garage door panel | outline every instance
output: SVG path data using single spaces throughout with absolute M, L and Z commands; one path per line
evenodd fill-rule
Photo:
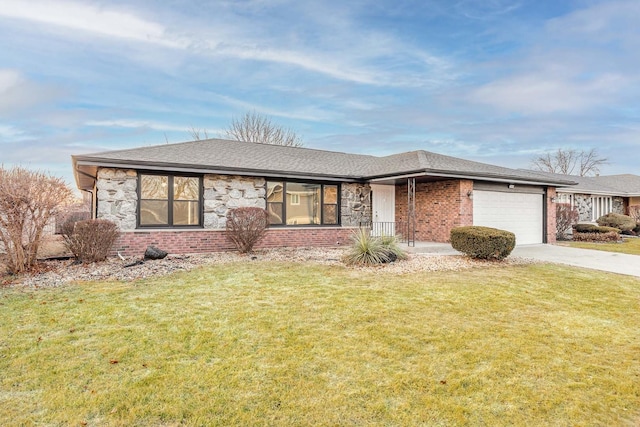
M 474 208 L 473 215 L 473 221 L 474 225 L 491 227 L 510 231 L 516 234 L 516 244 L 526 244 L 543 243 L 543 195 L 537 194 L 500 192 L 475 190 L 473 201 Z

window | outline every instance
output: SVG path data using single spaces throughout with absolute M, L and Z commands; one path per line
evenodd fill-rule
M 338 199 L 339 189 L 338 185 L 329 185 L 313 183 L 287 182 L 281 182 L 268 181 L 267 186 L 267 210 L 269 214 L 270 224 L 279 225 L 338 225 L 339 220 Z
M 569 205 L 572 209 L 574 205 L 573 199 L 573 195 L 572 194 L 564 193 L 557 193 L 556 198 L 556 203 L 561 204 L 565 204 Z
M 164 175 L 141 174 L 139 179 L 140 199 L 139 225 L 143 227 L 148 226 L 201 226 L 201 178 L 197 177 Z

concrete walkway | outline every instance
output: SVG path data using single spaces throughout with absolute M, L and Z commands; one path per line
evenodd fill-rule
M 516 257 L 529 258 L 545 262 L 562 264 L 640 277 L 640 256 L 593 250 L 582 249 L 545 244 L 516 246 L 511 255 Z M 416 242 L 416 246 L 406 248 L 409 252 L 427 255 L 463 255 L 454 249 L 448 243 Z

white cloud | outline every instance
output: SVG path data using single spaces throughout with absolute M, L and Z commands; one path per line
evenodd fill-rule
M 622 0 L 594 4 L 550 20 L 539 31 L 531 34 L 531 44 L 525 49 L 515 51 L 501 60 L 485 65 L 484 71 L 490 80 L 470 90 L 467 99 L 474 103 L 491 106 L 502 112 L 529 115 L 560 113 L 576 116 L 616 107 L 637 98 L 640 79 L 637 72 L 640 62 L 637 51 L 640 46 L 640 2 Z
M 23 79 L 21 75 L 18 71 L 9 69 L 0 69 L 0 96 L 3 96 L 13 88 L 23 82 Z
M 485 0 L 481 1 L 473 0 L 459 0 L 455 5 L 455 9 L 464 16 L 471 19 L 482 20 L 494 18 L 507 14 L 521 7 L 521 3 L 510 0 Z
M 112 120 L 92 120 L 85 122 L 85 126 L 102 127 L 113 127 L 137 129 L 142 128 L 151 129 L 161 131 L 182 131 L 186 132 L 191 127 L 189 126 L 174 125 L 145 120 L 117 119 Z
M 35 83 L 25 78 L 23 74 L 15 70 L 9 69 L 0 69 L 0 115 L 5 116 L 14 115 L 25 109 L 45 103 L 59 95 L 61 91 L 55 88 Z
M 73 30 L 79 30 L 105 36 L 159 44 L 171 47 L 184 47 L 183 43 L 178 40 L 167 38 L 166 29 L 163 25 L 142 19 L 134 14 L 89 4 L 67 1 L 32 0 L 28 1 L 20 0 L 4 0 L 0 12 L 0 16 L 17 19 L 21 19 L 49 24 Z
M 11 125 L 0 124 L 0 143 L 5 141 L 10 142 L 15 142 L 24 141 L 32 138 L 22 130 L 15 127 Z
M 0 11 L 0 17 L 30 21 L 63 29 L 71 39 L 78 37 L 78 31 L 106 38 L 139 42 L 215 58 L 225 57 L 236 59 L 281 64 L 323 75 L 339 80 L 368 85 L 385 86 L 417 86 L 438 84 L 440 79 L 449 80 L 451 68 L 446 61 L 412 46 L 408 46 L 386 33 L 379 33 L 361 26 L 347 16 L 329 19 L 322 16 L 330 14 L 327 7 L 296 5 L 304 14 L 309 34 L 321 33 L 313 45 L 295 30 L 273 27 L 280 22 L 269 18 L 257 25 L 255 20 L 243 18 L 236 4 L 216 5 L 216 14 L 206 22 L 197 16 L 185 16 L 172 11 L 170 24 L 145 18 L 141 11 L 109 5 L 105 6 L 68 0 L 52 2 L 48 0 L 5 0 Z M 398 63 L 412 64 L 416 69 L 412 72 L 397 72 Z M 123 49 L 123 55 L 133 49 Z M 135 53 L 138 59 L 145 54 Z
M 577 113 L 601 105 L 614 94 L 623 89 L 625 80 L 622 76 L 610 75 L 603 75 L 584 82 L 573 79 L 559 77 L 540 72 L 541 73 L 510 77 L 492 82 L 480 87 L 471 93 L 470 99 L 478 103 L 489 105 L 505 111 L 526 114 L 544 114 L 560 112 Z

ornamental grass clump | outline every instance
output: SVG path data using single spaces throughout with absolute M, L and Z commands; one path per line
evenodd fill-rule
M 397 239 L 393 236 L 372 236 L 369 229 L 360 228 L 351 236 L 352 245 L 348 252 L 343 259 L 346 264 L 351 265 L 360 265 L 367 266 L 383 264 L 405 259 L 407 258 L 406 253 L 397 245 Z
M 473 258 L 501 260 L 505 258 L 511 253 L 515 246 L 516 240 L 515 234 L 508 231 L 488 227 L 474 226 L 466 226 L 464 227 L 458 227 L 451 230 L 450 239 L 453 248 Z

